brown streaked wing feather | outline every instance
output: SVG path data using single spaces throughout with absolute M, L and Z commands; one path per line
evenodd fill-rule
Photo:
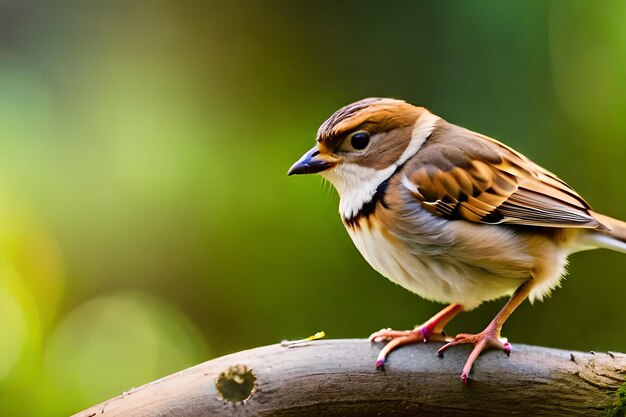
M 514 150 L 492 139 L 442 121 L 416 156 L 416 164 L 410 167 L 407 178 L 416 185 L 419 193 L 415 195 L 425 209 L 434 214 L 451 219 L 462 219 L 473 222 L 497 224 L 502 223 L 547 227 L 599 228 L 604 227 L 589 214 L 590 206 L 568 185 L 553 174 L 545 170 Z

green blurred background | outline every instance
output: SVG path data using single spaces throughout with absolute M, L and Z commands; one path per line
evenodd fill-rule
M 355 250 L 337 216 L 337 196 L 317 177 L 287 178 L 287 167 L 312 145 L 318 125 L 338 107 L 366 96 L 391 96 L 424 105 L 450 121 L 503 140 L 566 179 L 600 212 L 626 219 L 626 1 L 527 1 L 275 2 L 55 1 L 3 0 L 0 11 L 0 416 L 66 415 L 161 376 L 222 354 L 324 331 L 332 338 L 363 337 L 382 327 L 410 328 L 441 308 L 394 285 L 374 272 Z M 569 279 L 547 302 L 521 306 L 503 331 L 515 343 L 533 343 L 568 349 L 625 351 L 626 257 L 604 250 L 573 255 Z M 503 303 L 491 302 L 451 323 L 449 332 L 481 330 Z

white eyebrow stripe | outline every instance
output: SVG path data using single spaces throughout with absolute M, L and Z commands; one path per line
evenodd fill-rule
M 397 166 L 401 165 L 417 153 L 423 144 L 433 131 L 437 123 L 441 118 L 425 110 L 415 123 L 412 133 L 411 140 L 409 144 L 395 164 Z

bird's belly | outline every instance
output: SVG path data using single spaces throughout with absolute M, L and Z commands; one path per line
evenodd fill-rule
M 495 299 L 513 293 L 522 282 L 516 277 L 501 277 L 488 272 L 483 268 L 472 266 L 455 260 L 449 256 L 439 256 L 426 253 L 416 253 L 404 247 L 404 243 L 397 239 L 381 226 L 364 220 L 357 228 L 347 228 L 355 245 L 362 255 L 375 270 L 395 283 L 427 299 L 443 303 L 460 303 L 467 309 L 472 309 L 484 301 Z

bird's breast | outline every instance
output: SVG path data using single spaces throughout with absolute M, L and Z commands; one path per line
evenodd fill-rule
M 353 242 L 366 261 L 378 272 L 393 282 L 427 299 L 443 303 L 461 303 L 468 309 L 478 306 L 481 302 L 510 294 L 519 284 L 517 277 L 513 279 L 490 273 L 484 268 L 468 264 L 457 256 L 454 246 L 439 234 L 433 234 L 432 225 L 422 232 L 413 228 L 410 239 L 402 239 L 377 217 L 376 212 L 368 216 L 364 216 L 351 223 L 343 222 Z
M 440 279 L 437 267 L 432 267 L 437 262 L 430 257 L 410 250 L 401 240 L 392 235 L 390 231 L 373 214 L 350 224 L 346 224 L 346 228 L 354 244 L 365 259 L 375 270 L 395 283 L 426 298 L 446 302 L 452 295 L 451 287 L 445 280 Z
M 404 248 L 402 242 L 394 238 L 373 215 L 361 218 L 349 224 L 346 224 L 346 228 L 353 242 L 361 254 L 372 267 L 381 274 L 405 288 L 409 288 L 414 278 L 414 274 L 413 270 L 417 266 L 418 260 Z

